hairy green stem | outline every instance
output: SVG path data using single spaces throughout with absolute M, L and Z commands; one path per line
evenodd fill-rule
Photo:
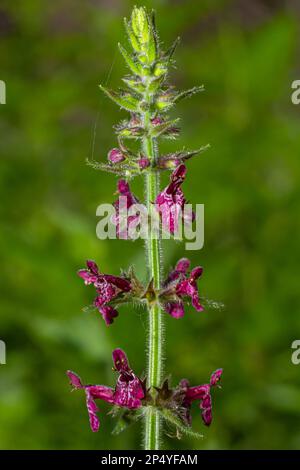
M 148 387 L 157 387 L 161 385 L 162 365 L 162 313 L 159 305 L 156 303 L 149 308 L 148 354 Z M 153 279 L 154 289 L 160 289 L 160 252 L 161 254 L 160 240 L 152 231 L 150 228 L 146 245 L 146 253 L 150 279 Z M 158 411 L 153 408 L 149 407 L 146 412 L 145 425 L 145 450 L 158 450 L 160 439 L 160 419 Z M 151 205 L 156 199 L 159 189 L 159 173 L 152 168 L 146 175 L 146 199 L 148 214 L 151 214 Z M 143 151 L 145 155 L 152 162 L 157 159 L 157 151 L 155 139 L 146 136 L 143 141 Z M 150 122 L 150 113 L 144 112 L 144 127 L 148 129 Z M 149 100 L 149 96 L 145 95 L 146 100 Z

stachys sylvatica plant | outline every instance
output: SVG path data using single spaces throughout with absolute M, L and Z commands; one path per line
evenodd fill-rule
M 111 325 L 118 316 L 118 309 L 124 303 L 140 303 L 146 307 L 149 320 L 147 353 L 148 351 L 147 378 L 138 377 L 130 365 L 123 349 L 116 349 L 111 353 L 117 377 L 115 388 L 102 385 L 85 385 L 79 376 L 71 371 L 66 372 L 73 388 L 84 390 L 91 429 L 98 432 L 100 422 L 96 400 L 102 400 L 112 405 L 112 414 L 119 417 L 117 431 L 122 430 L 127 423 L 143 418 L 145 427 L 145 450 L 159 449 L 164 421 L 175 427 L 177 437 L 184 433 L 196 435 L 191 429 L 191 406 L 194 401 L 198 401 L 204 425 L 210 426 L 212 419 L 212 390 L 220 381 L 222 369 L 214 371 L 205 384 L 192 386 L 187 379 L 182 379 L 177 386 L 172 388 L 169 379 L 164 379 L 162 367 L 163 359 L 163 320 L 167 313 L 177 320 L 183 316 L 185 303 L 190 302 L 195 310 L 199 312 L 203 310 L 198 292 L 197 282 L 202 274 L 202 267 L 190 267 L 190 260 L 181 258 L 164 280 L 161 273 L 161 234 L 167 231 L 171 237 L 176 234 L 180 221 L 190 224 L 194 221 L 194 212 L 185 212 L 186 201 L 182 188 L 187 172 L 185 161 L 202 151 L 181 151 L 165 155 L 159 155 L 158 138 L 175 138 L 179 132 L 177 119 L 169 119 L 167 113 L 180 100 L 202 90 L 201 86 L 179 93 L 168 83 L 168 71 L 173 62 L 173 56 L 178 40 L 166 53 L 161 50 L 153 15 L 142 8 L 134 7 L 130 21 L 125 22 L 131 53 L 119 43 L 120 51 L 130 71 L 130 75 L 122 79 L 127 89 L 116 92 L 100 86 L 104 93 L 123 109 L 130 113 L 129 119 L 120 123 L 116 128 L 119 146 L 109 151 L 107 163 L 93 164 L 98 168 L 118 175 L 117 191 L 119 198 L 113 203 L 114 213 L 111 219 L 116 229 L 117 238 L 132 239 L 129 226 L 137 227 L 141 222 L 141 213 L 131 213 L 124 223 L 121 207 L 124 202 L 127 211 L 140 202 L 131 191 L 128 181 L 135 176 L 141 176 L 145 181 L 145 201 L 143 205 L 148 216 L 155 210 L 159 220 L 160 231 L 148 230 L 146 240 L 146 252 L 148 271 L 148 285 L 143 285 L 136 276 L 132 268 L 118 276 L 101 272 L 95 261 L 87 260 L 85 269 L 81 269 L 78 274 L 87 285 L 93 285 L 95 290 L 94 307 L 99 311 L 106 325 Z M 162 191 L 159 187 L 159 172 L 171 170 L 170 182 Z M 140 143 L 138 150 L 134 149 L 136 142 Z

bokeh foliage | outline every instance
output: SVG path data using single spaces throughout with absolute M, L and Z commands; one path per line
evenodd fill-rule
M 2 1 L 0 9 L 0 39 L 1 77 L 7 84 L 7 104 L 0 107 L 1 249 L 1 295 L 0 338 L 7 343 L 7 364 L 0 367 L 0 449 L 124 449 L 140 447 L 142 428 L 138 423 L 118 437 L 110 434 L 114 424 L 106 414 L 109 408 L 101 404 L 102 427 L 98 435 L 90 432 L 83 395 L 70 392 L 64 370 L 70 368 L 78 372 L 86 382 L 112 384 L 111 352 L 116 346 L 125 349 L 136 372 L 143 373 L 145 362 L 146 317 L 144 312 L 123 308 L 118 319 L 109 329 L 97 314 L 82 313 L 81 308 L 91 303 L 94 291 L 84 287 L 75 274 L 87 258 L 95 258 L 103 271 L 115 273 L 133 263 L 142 276 L 145 267 L 142 242 L 98 241 L 95 234 L 97 205 L 114 199 L 116 179 L 85 166 L 85 158 L 105 159 L 108 151 L 116 143 L 112 127 L 123 115 L 98 89 L 98 83 L 118 86 L 125 69 L 116 44 L 125 37 L 122 20 L 136 2 L 115 0 Z M 165 448 L 191 449 L 300 448 L 300 368 L 291 363 L 291 344 L 300 334 L 299 275 L 299 147 L 299 107 L 290 104 L 291 82 L 299 77 L 299 8 L 296 1 L 155 0 L 142 3 L 155 8 L 162 41 L 167 45 L 178 35 L 183 39 L 177 53 L 177 67 L 172 72 L 172 81 L 180 89 L 204 83 L 207 91 L 180 104 L 173 113 L 182 117 L 182 134 L 179 141 L 164 144 L 164 151 L 185 147 L 193 149 L 209 142 L 212 146 L 208 152 L 188 163 L 189 173 L 184 187 L 188 200 L 205 204 L 205 247 L 201 252 L 188 252 L 193 262 L 204 266 L 200 287 L 204 296 L 224 303 L 227 308 L 196 313 L 190 308 L 182 320 L 166 319 L 166 372 L 171 373 L 174 385 L 181 377 L 188 377 L 194 385 L 207 381 L 210 372 L 218 367 L 224 367 L 223 389 L 214 393 L 214 421 L 210 429 L 203 429 L 199 411 L 194 409 L 194 428 L 206 434 L 202 442 L 184 437 L 181 441 L 166 439 Z M 185 253 L 183 244 L 167 242 L 164 260 L 166 269 Z M 142 197 L 142 182 L 134 181 L 133 188 Z

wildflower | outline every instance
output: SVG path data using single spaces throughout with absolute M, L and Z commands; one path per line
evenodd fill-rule
M 127 211 L 135 204 L 139 204 L 138 200 L 130 190 L 129 184 L 126 180 L 122 179 L 117 182 L 118 184 L 117 193 L 119 194 L 119 198 L 113 203 L 116 213 L 112 218 L 112 222 L 116 225 L 118 238 L 122 239 L 126 239 L 130 238 L 128 231 L 130 227 L 133 228 L 137 226 L 140 222 L 140 218 L 138 214 L 127 216 Z
M 142 400 L 145 396 L 145 389 L 144 384 L 133 372 L 129 365 L 125 352 L 120 349 L 115 349 L 112 355 L 115 369 L 119 374 L 115 388 L 116 389 L 102 385 L 84 385 L 77 374 L 69 370 L 67 374 L 70 380 L 70 383 L 73 389 L 84 389 L 86 394 L 86 402 L 89 418 L 91 428 L 93 432 L 97 432 L 100 426 L 100 422 L 97 413 L 99 410 L 95 401 L 97 398 L 110 404 L 131 409 L 135 409 L 142 406 Z
M 192 402 L 199 400 L 200 404 L 201 413 L 203 421 L 206 426 L 210 425 L 212 421 L 212 409 L 211 388 L 217 385 L 220 380 L 223 370 L 219 369 L 212 373 L 209 384 L 207 384 L 191 387 L 189 385 L 189 380 L 183 379 L 180 383 L 178 389 L 183 395 L 182 408 L 182 416 L 184 420 L 187 424 L 191 425 L 191 418 L 190 411 Z
M 114 164 L 119 163 L 125 160 L 125 157 L 121 150 L 117 148 L 113 148 L 108 154 L 108 160 L 112 163 Z
M 88 260 L 86 263 L 88 269 L 82 269 L 78 271 L 78 275 L 83 279 L 86 285 L 93 284 L 96 289 L 97 295 L 94 301 L 94 304 L 101 314 L 106 324 L 109 325 L 113 323 L 113 319 L 118 316 L 117 310 L 107 304 L 114 299 L 122 294 L 131 291 L 131 283 L 125 278 L 101 273 L 97 265 L 94 261 Z
M 171 175 L 170 180 L 170 184 L 160 193 L 158 195 L 156 199 L 156 207 L 160 214 L 161 214 L 163 227 L 168 230 L 173 234 L 178 230 L 179 219 L 182 213 L 185 222 L 191 223 L 194 219 L 194 213 L 186 214 L 184 212 L 184 208 L 186 201 L 181 186 L 185 178 L 186 172 L 186 168 L 184 164 L 180 164 Z
M 121 349 L 117 349 L 113 351 L 113 359 L 115 368 L 119 374 L 114 394 L 114 403 L 119 406 L 123 406 L 132 409 L 140 407 L 142 405 L 141 401 L 145 395 L 145 391 L 143 382 L 135 375 L 130 367 L 125 353 Z
M 204 309 L 200 302 L 197 284 L 197 280 L 201 275 L 203 271 L 203 268 L 199 266 L 191 270 L 190 275 L 188 272 L 190 265 L 190 261 L 186 258 L 182 258 L 177 263 L 174 270 L 170 272 L 165 282 L 162 290 L 160 296 L 163 302 L 164 308 L 173 318 L 181 318 L 184 314 L 184 305 L 183 300 L 186 296 L 191 298 L 192 306 L 198 311 L 203 311 Z

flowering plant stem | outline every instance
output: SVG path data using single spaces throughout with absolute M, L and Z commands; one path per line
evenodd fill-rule
M 96 168 L 118 175 L 117 191 L 120 197 L 114 203 L 115 214 L 112 220 L 116 227 L 117 237 L 124 239 L 136 239 L 130 228 L 149 228 L 146 237 L 146 262 L 148 266 L 148 286 L 141 283 L 135 275 L 133 267 L 118 276 L 103 273 L 95 261 L 87 260 L 85 269 L 78 270 L 78 274 L 87 285 L 93 285 L 97 294 L 93 304 L 107 325 L 111 325 L 118 316 L 118 307 L 129 302 L 147 305 L 149 323 L 147 351 L 148 356 L 147 381 L 138 377 L 130 366 L 125 352 L 120 347 L 113 351 L 114 370 L 119 374 L 114 388 L 103 385 L 86 385 L 75 372 L 67 371 L 72 388 L 84 390 L 91 429 L 96 433 L 100 425 L 96 400 L 100 399 L 114 406 L 112 414 L 119 419 L 114 433 L 119 432 L 141 416 L 140 408 L 145 419 L 145 450 L 159 450 L 164 421 L 175 426 L 178 438 L 183 433 L 194 437 L 198 435 L 191 431 L 191 404 L 199 400 L 202 419 L 205 425 L 210 426 L 212 419 L 212 402 L 211 391 L 220 381 L 222 368 L 213 372 L 208 383 L 191 387 L 187 379 L 182 379 L 176 387 L 172 389 L 169 377 L 163 380 L 162 374 L 164 337 L 163 318 L 167 314 L 177 319 L 185 315 L 185 301 L 190 301 L 195 310 L 200 312 L 204 309 L 200 302 L 197 281 L 204 269 L 199 265 L 190 270 L 190 261 L 186 258 L 181 258 L 166 278 L 162 280 L 161 263 L 161 235 L 164 231 L 174 237 L 180 222 L 191 224 L 196 216 L 185 211 L 186 200 L 181 187 L 186 175 L 185 161 L 201 152 L 204 148 L 194 151 L 181 151 L 165 155 L 159 155 L 157 142 L 159 138 L 175 138 L 179 134 L 178 119 L 169 119 L 166 113 L 180 100 L 202 90 L 200 86 L 179 93 L 167 83 L 168 69 L 173 63 L 173 56 L 178 40 L 165 52 L 161 51 L 153 11 L 150 16 L 144 7 L 134 7 L 130 21 L 124 20 L 132 54 L 119 43 L 120 52 L 133 75 L 124 77 L 123 81 L 128 88 L 114 91 L 100 85 L 101 90 L 120 107 L 130 113 L 130 119 L 122 121 L 116 128 L 119 147 L 110 150 L 107 163 L 91 164 Z M 139 201 L 131 191 L 128 180 L 135 176 L 143 176 L 145 180 L 145 204 L 139 205 Z M 159 171 L 172 170 L 169 183 L 161 192 L 159 188 Z M 127 211 L 139 209 L 127 218 L 124 228 L 122 212 L 124 199 Z M 127 139 L 141 140 L 140 150 L 124 144 Z M 146 205 L 146 215 L 148 223 L 138 213 L 143 213 Z M 154 219 L 156 223 L 155 229 L 151 226 Z M 128 222 L 132 222 L 133 226 L 128 228 Z
M 148 387 L 159 387 L 161 382 L 162 368 L 162 314 L 160 306 L 156 302 L 151 306 L 149 306 L 148 354 Z M 149 237 L 146 246 L 146 254 L 150 280 L 152 279 L 155 291 L 160 289 L 160 258 L 161 252 L 160 239 L 154 235 L 150 229 Z M 145 420 L 145 450 L 159 450 L 160 426 L 160 418 L 158 412 L 155 408 L 148 407 Z M 146 176 L 146 202 L 149 214 L 151 211 L 151 203 L 156 200 L 159 189 L 159 174 L 152 166 L 152 171 L 149 171 Z M 143 138 L 143 151 L 146 157 L 154 164 L 157 159 L 157 144 L 154 138 L 148 137 Z M 150 125 L 150 112 L 144 112 L 143 117 L 145 129 Z M 149 101 L 149 95 L 146 90 L 145 97 L 145 101 Z

